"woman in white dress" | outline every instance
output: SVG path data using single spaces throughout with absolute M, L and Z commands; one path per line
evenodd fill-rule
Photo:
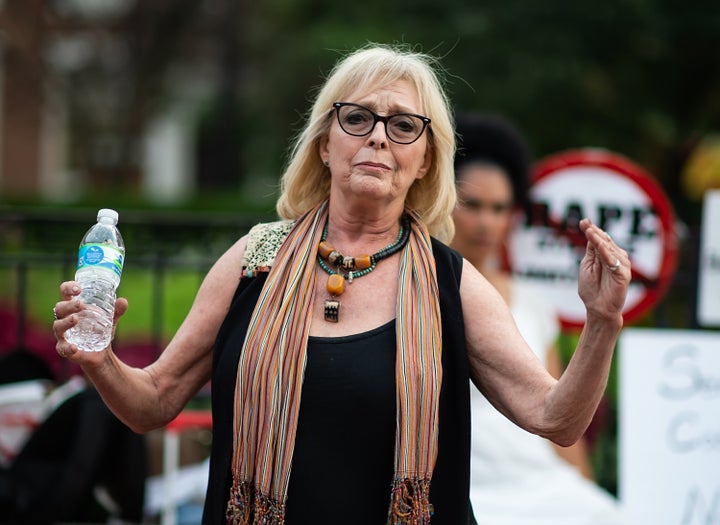
M 494 408 L 476 388 L 472 388 L 471 501 L 477 525 L 616 525 L 629 523 L 615 498 L 592 481 L 592 473 L 583 440 L 568 448 L 562 448 L 545 439 L 522 430 Z M 559 333 L 559 323 L 551 304 L 528 282 L 513 278 L 503 263 L 503 248 L 510 232 L 514 210 L 525 202 L 531 156 L 525 141 L 510 122 L 497 116 L 461 115 L 457 119 L 458 151 L 455 162 L 458 202 L 453 214 L 456 230 L 452 245 L 496 287 L 509 305 L 520 331 L 537 356 L 555 376 L 560 376 L 562 368 L 555 344 Z

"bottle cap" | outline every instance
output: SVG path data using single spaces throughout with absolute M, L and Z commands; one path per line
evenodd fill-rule
M 104 208 L 98 211 L 97 218 L 98 222 L 102 218 L 108 218 L 112 219 L 116 224 L 119 217 L 118 212 L 112 209 Z

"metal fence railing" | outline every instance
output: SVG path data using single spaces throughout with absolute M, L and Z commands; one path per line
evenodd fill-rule
M 195 272 L 200 280 L 220 254 L 257 222 L 273 218 L 224 213 L 188 213 L 133 211 L 120 210 L 119 226 L 129 254 L 126 263 L 126 271 L 141 268 L 150 273 L 151 328 L 148 337 L 154 352 L 160 352 L 164 323 L 161 305 L 167 288 L 167 275 L 177 271 Z M 28 278 L 32 271 L 43 268 L 56 276 L 55 283 L 71 278 L 74 273 L 77 246 L 83 234 L 94 223 L 96 210 L 41 209 L 21 210 L 0 208 L 0 275 L 4 280 L 0 282 L 0 307 L 11 310 L 13 322 L 0 317 L 0 352 L 4 341 L 13 340 L 19 347 L 26 343 L 31 325 L 32 300 Z M 695 314 L 697 255 L 697 232 L 686 231 L 674 279 L 664 298 L 644 321 L 645 325 L 663 328 L 696 328 Z
M 39 323 L 35 312 L 39 311 L 36 280 L 39 272 L 49 281 L 47 293 L 56 293 L 56 287 L 61 281 L 71 279 L 74 274 L 78 244 L 86 230 L 94 223 L 96 210 L 58 210 L 46 209 L 23 211 L 0 209 L 0 353 L 40 345 L 54 345 L 49 322 Z M 143 271 L 149 274 L 150 328 L 146 343 L 154 355 L 159 354 L 164 343 L 163 335 L 166 330 L 163 305 L 170 279 L 174 272 L 197 274 L 198 284 L 218 257 L 255 223 L 270 218 L 225 214 L 214 214 L 120 211 L 119 228 L 123 236 L 128 254 L 124 272 Z

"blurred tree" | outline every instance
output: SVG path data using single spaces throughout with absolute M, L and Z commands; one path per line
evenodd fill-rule
M 139 142 L 150 118 L 160 110 L 172 92 L 173 86 L 168 84 L 170 67 L 182 52 L 191 34 L 189 30 L 201 0 L 181 0 L 170 2 L 154 0 L 133 3 L 129 9 L 116 18 L 89 21 L 85 30 L 72 36 L 81 39 L 84 59 L 58 71 L 58 76 L 66 82 L 64 92 L 70 111 L 71 163 L 78 171 L 86 173 L 91 186 L 116 192 L 129 189 L 137 191 L 139 184 Z M 74 11 L 63 15 L 67 17 L 78 16 Z
M 697 206 L 688 206 L 676 192 L 679 169 L 696 137 L 720 126 L 720 99 L 711 95 L 720 91 L 720 4 L 706 0 L 610 0 L 591 7 L 571 0 L 531 3 L 520 0 L 487 0 L 480 4 L 463 0 L 396 2 L 388 4 L 340 5 L 322 0 L 299 4 L 285 0 L 271 0 L 248 8 L 248 31 L 243 41 L 247 54 L 247 85 L 242 100 L 253 125 L 252 150 L 273 152 L 263 159 L 253 156 L 261 171 L 278 171 L 286 143 L 309 107 L 310 94 L 340 53 L 370 41 L 411 43 L 442 58 L 453 102 L 459 108 L 503 112 L 525 128 L 539 157 L 566 148 L 585 146 L 607 147 L 633 158 L 656 176 L 669 193 L 680 200 L 675 204 L 687 222 L 696 222 Z
M 40 53 L 46 43 L 49 30 L 43 0 L 7 0 L 0 16 L 0 30 L 5 36 L 6 42 L 3 55 L 3 86 L 1 99 L 4 110 L 2 119 L 0 177 L 7 191 L 27 195 L 36 190 L 39 184 L 40 172 L 41 128 L 46 100 L 45 93 L 45 65 L 40 59 Z
M 93 187 L 138 187 L 138 142 L 150 118 L 168 105 L 192 97 L 198 130 L 198 187 L 233 187 L 258 180 L 270 192 L 286 159 L 289 140 L 300 128 L 313 92 L 340 54 L 369 42 L 405 42 L 441 58 L 456 108 L 503 112 L 525 129 L 538 156 L 576 146 L 607 147 L 630 157 L 656 175 L 673 199 L 683 220 L 696 224 L 698 207 L 684 199 L 677 182 L 684 161 L 703 136 L 720 125 L 720 60 L 720 4 L 712 0 L 610 0 L 590 6 L 570 0 L 530 3 L 523 0 L 486 0 L 480 4 L 466 0 L 339 3 L 327 0 L 243 2 L 231 0 L 118 0 L 127 7 L 102 17 L 82 15 L 82 10 L 67 8 L 80 0 L 46 2 L 7 0 L 1 18 L 7 65 L 33 32 L 12 30 L 12 22 L 23 19 L 29 29 L 48 26 L 55 36 L 41 41 L 20 59 L 42 74 L 49 68 L 64 82 L 71 134 L 71 168 L 90 175 Z M 32 5 L 43 14 L 29 14 Z
M 225 0 L 217 3 L 218 22 L 217 45 L 220 50 L 219 57 L 220 76 L 215 96 L 208 111 L 200 122 L 198 138 L 198 179 L 202 187 L 216 189 L 237 188 L 242 173 L 241 154 L 241 116 L 238 97 L 241 81 L 242 62 L 240 58 L 243 54 L 240 42 L 241 26 L 241 2 L 234 0 Z

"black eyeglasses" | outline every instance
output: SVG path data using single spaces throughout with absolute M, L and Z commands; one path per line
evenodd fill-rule
M 342 130 L 346 133 L 353 136 L 364 136 L 370 134 L 378 122 L 383 122 L 387 137 L 392 141 L 399 144 L 410 144 L 417 140 L 431 121 L 431 119 L 420 115 L 408 113 L 401 113 L 383 116 L 378 115 L 366 107 L 354 103 L 336 102 L 332 105 L 336 111 L 338 122 Z

